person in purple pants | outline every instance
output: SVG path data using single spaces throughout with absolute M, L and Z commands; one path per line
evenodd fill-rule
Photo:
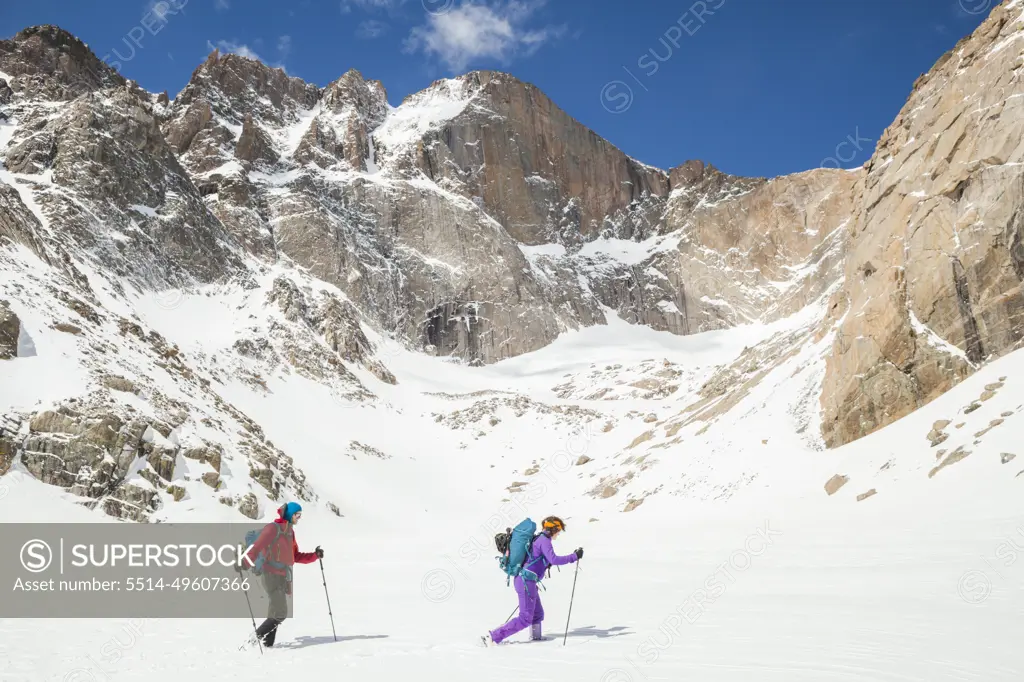
M 498 644 L 510 636 L 528 627 L 532 627 L 531 640 L 535 641 L 543 639 L 541 631 L 544 612 L 538 593 L 539 583 L 548 567 L 569 564 L 578 561 L 583 555 L 583 549 L 579 548 L 569 555 L 561 556 L 555 554 L 552 547 L 552 540 L 565 529 L 565 524 L 560 518 L 551 516 L 542 521 L 542 532 L 535 537 L 521 575 L 515 577 L 514 584 L 519 600 L 518 617 L 481 637 L 484 646 Z

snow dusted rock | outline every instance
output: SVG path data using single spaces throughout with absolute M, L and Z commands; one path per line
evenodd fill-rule
M 251 114 L 247 114 L 243 121 L 242 130 L 235 148 L 235 155 L 238 159 L 252 163 L 257 163 L 261 162 L 270 165 L 275 164 L 278 160 L 278 155 L 274 150 L 271 142 L 266 134 L 254 122 Z
M 374 347 L 363 333 L 359 320 L 359 314 L 350 303 L 342 301 L 332 293 L 322 292 L 315 296 L 312 304 L 308 303 L 306 296 L 293 281 L 284 277 L 279 277 L 274 280 L 273 288 L 269 295 L 270 300 L 278 305 L 287 320 L 300 324 L 322 338 L 325 344 L 347 362 L 361 365 L 382 381 L 392 384 L 396 383 L 395 378 L 387 368 L 373 357 Z M 353 376 L 349 378 L 358 383 Z
M 49 25 L 28 28 L 15 35 L 13 39 L 0 41 L 0 70 L 12 77 L 8 85 L 18 96 L 51 100 L 72 100 L 86 93 L 113 86 L 124 86 L 126 80 L 104 63 L 80 40 L 61 28 Z
M 22 462 L 35 477 L 44 482 L 66 488 L 78 484 L 78 494 L 92 498 L 101 497 L 127 475 L 129 468 L 137 456 L 143 438 L 150 425 L 144 421 L 126 421 L 116 414 L 108 414 L 97 408 L 75 409 L 67 406 L 55 410 L 38 413 L 29 420 L 29 434 L 21 444 L 23 449 Z
M 0 183 L 0 245 L 13 243 L 25 246 L 41 260 L 52 264 L 53 260 L 50 255 L 40 236 L 43 228 L 39 220 L 25 205 L 17 190 L 12 186 Z
M 255 495 L 248 493 L 239 500 L 238 511 L 248 518 L 255 519 L 259 518 L 259 508 L 258 501 Z
M 223 55 L 216 49 L 195 71 L 189 83 L 175 99 L 168 113 L 164 128 L 168 141 L 174 148 L 187 168 L 195 175 L 211 172 L 236 158 L 244 160 L 260 159 L 272 164 L 283 151 L 293 152 L 291 140 L 272 140 L 272 133 L 286 127 L 300 126 L 319 99 L 320 89 L 316 86 L 288 76 L 282 69 L 273 69 L 259 62 L 231 54 Z
M 179 482 L 194 480 L 219 490 L 223 449 L 216 443 L 188 447 L 179 443 L 179 431 L 192 417 L 187 413 L 175 412 L 170 422 L 143 416 L 130 408 L 111 408 L 105 401 L 97 400 L 91 404 L 75 403 L 35 414 L 29 420 L 28 434 L 11 441 L 21 452 L 21 461 L 27 470 L 40 480 L 101 504 L 108 513 L 133 520 L 145 520 L 167 500 L 180 500 L 187 488 Z M 248 475 L 263 487 L 271 499 L 278 499 L 286 486 L 301 499 L 313 499 L 305 487 L 304 476 L 292 467 L 290 458 L 266 441 L 254 426 L 253 432 L 243 437 L 239 448 L 249 462 Z M 185 463 L 186 458 L 209 468 L 206 472 Z
M 9 360 L 17 357 L 18 353 L 19 340 L 21 333 L 21 324 L 19 319 L 10 308 L 7 301 L 0 300 L 0 360 Z
M 257 121 L 278 124 L 296 119 L 298 112 L 312 108 L 320 97 L 320 88 L 288 75 L 281 69 L 270 68 L 257 61 L 231 54 L 222 55 L 215 49 L 203 64 L 197 68 L 185 89 L 175 98 L 174 105 L 177 112 L 186 112 L 197 101 L 202 108 L 212 107 L 213 117 L 223 117 L 225 122 L 233 127 L 240 126 L 247 114 Z
M 86 94 L 40 122 L 45 124 L 35 130 L 28 126 L 18 128 L 6 153 L 5 164 L 10 172 L 40 176 L 30 195 L 39 205 L 48 225 L 18 215 L 18 205 L 0 213 L 16 214 L 12 222 L 21 224 L 19 242 L 34 241 L 29 235 L 35 232 L 49 251 L 84 253 L 102 269 L 147 287 L 183 286 L 196 281 L 209 281 L 234 274 L 241 266 L 223 226 L 205 206 L 196 188 L 175 158 L 146 102 L 132 91 L 120 89 L 102 94 Z M 47 110 L 27 107 L 19 114 L 31 122 Z M 48 173 L 52 187 L 41 176 Z M 97 229 L 97 221 L 102 221 L 103 229 Z
M 20 422 L 8 416 L 4 416 L 0 415 L 0 476 L 5 475 L 9 471 L 12 464 L 18 455 L 20 439 L 18 435 L 21 424 Z
M 378 81 L 365 81 L 360 72 L 353 69 L 345 73 L 341 78 L 327 86 L 323 92 L 318 113 L 312 120 L 295 151 L 295 160 L 301 163 L 313 163 L 323 168 L 339 165 L 358 171 L 376 170 L 376 155 L 372 146 L 371 131 L 378 127 L 386 118 L 388 110 L 386 95 L 383 85 Z

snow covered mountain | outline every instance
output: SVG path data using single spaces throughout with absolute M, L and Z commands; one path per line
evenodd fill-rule
M 957 474 L 968 451 L 981 452 L 992 477 L 1012 477 L 1006 433 L 1014 426 L 1013 371 L 979 391 L 977 406 L 948 404 L 952 389 L 1019 347 L 1024 334 L 1024 149 L 1022 145 L 1024 2 L 1007 0 L 925 75 L 863 169 L 821 169 L 774 179 L 732 177 L 699 160 L 664 172 L 633 160 L 564 113 L 537 89 L 506 74 L 481 71 L 442 81 L 391 108 L 382 85 L 352 70 L 323 89 L 244 57 L 213 52 L 175 99 L 145 91 L 102 64 L 80 40 L 53 26 L 28 28 L 0 47 L 0 272 L 0 473 L 28 487 L 32 478 L 77 502 L 127 520 L 267 516 L 285 496 L 342 514 L 369 490 L 386 497 L 389 477 L 422 476 L 422 486 L 468 460 L 494 499 L 510 499 L 559 466 L 558 500 L 592 497 L 596 509 L 634 511 L 652 497 L 697 501 L 813 494 L 834 501 Z M 919 443 L 885 455 L 862 446 L 930 419 Z

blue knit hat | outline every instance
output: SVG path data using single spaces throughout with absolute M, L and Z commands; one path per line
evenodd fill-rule
M 282 518 L 286 521 L 291 522 L 294 514 L 303 510 L 297 502 L 289 502 L 283 507 Z

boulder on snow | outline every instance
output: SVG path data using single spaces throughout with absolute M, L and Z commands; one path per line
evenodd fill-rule
M 981 438 L 987 433 L 994 428 L 1004 423 L 1005 420 L 1001 418 L 995 419 L 990 422 L 989 426 L 974 434 L 976 438 Z
M 945 419 L 936 421 L 927 436 L 931 443 L 931 447 L 934 447 L 940 444 L 949 438 L 949 435 L 944 432 L 944 430 L 951 422 Z
M 929 478 L 934 477 L 937 473 L 943 469 L 964 459 L 972 453 L 963 446 L 959 447 L 951 453 L 935 467 L 929 472 Z
M 105 375 L 102 380 L 102 384 L 111 390 L 134 394 L 138 392 L 137 386 L 130 380 L 119 375 Z
M 254 520 L 259 517 L 259 505 L 256 496 L 250 492 L 243 496 L 240 501 L 238 507 L 239 512 L 240 512 L 247 517 Z
M 629 512 L 635 509 L 643 503 L 644 498 L 639 498 L 628 501 L 622 512 Z
M 844 485 L 848 482 L 849 478 L 847 476 L 836 474 L 826 482 L 825 487 L 826 493 L 831 496 L 835 493 Z

